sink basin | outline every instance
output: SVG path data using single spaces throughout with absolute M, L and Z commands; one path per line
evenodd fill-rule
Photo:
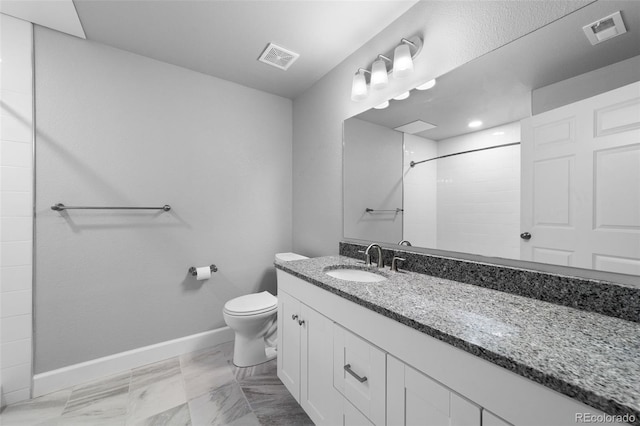
M 324 272 L 331 277 L 347 281 L 366 282 L 378 282 L 386 280 L 386 277 L 379 274 L 360 269 L 341 268 L 339 269 L 331 269 Z

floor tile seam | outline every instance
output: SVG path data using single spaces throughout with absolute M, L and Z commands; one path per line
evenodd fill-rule
M 61 419 L 63 414 L 66 410 L 68 404 L 69 404 L 71 396 L 73 392 L 73 387 L 69 387 L 62 390 L 64 391 L 68 389 L 69 391 L 68 395 L 60 413 L 57 417 L 50 419 L 52 420 L 57 419 Z
M 245 393 L 244 389 L 238 380 L 236 374 L 234 374 L 234 380 L 239 388 L 242 394 L 252 413 L 256 414 L 256 418 L 257 416 L 257 415 L 255 411 L 255 408 L 253 407 Z

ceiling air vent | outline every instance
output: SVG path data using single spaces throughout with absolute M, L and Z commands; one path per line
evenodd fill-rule
M 260 61 L 283 70 L 287 70 L 300 55 L 289 50 L 271 43 L 270 43 L 262 53 L 258 59 Z
M 438 127 L 436 125 L 420 120 L 416 120 L 416 121 L 394 128 L 394 130 L 402 132 L 412 134 L 416 134 L 428 130 Z
M 622 34 L 627 31 L 619 11 L 583 27 L 583 30 L 587 38 L 588 38 L 592 45 L 594 45 Z

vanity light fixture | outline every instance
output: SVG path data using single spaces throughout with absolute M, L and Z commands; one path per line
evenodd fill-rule
M 370 72 L 361 68 L 360 68 L 353 77 L 351 99 L 354 101 L 360 101 L 365 99 L 368 94 L 368 90 L 365 73 Z
M 396 78 L 403 78 L 410 74 L 413 70 L 413 60 L 421 51 L 423 44 L 422 40 L 419 36 L 415 36 L 408 38 L 402 38 L 400 44 L 391 52 L 378 55 L 376 59 L 371 66 L 371 72 L 360 67 L 353 78 L 351 97 L 352 101 L 360 101 L 365 99 L 368 94 L 367 82 L 365 72 L 370 74 L 370 79 L 368 84 L 375 89 L 382 89 L 388 85 L 388 76 L 390 73 Z M 392 68 L 388 71 L 386 62 L 392 63 Z M 408 92 L 406 92 L 406 96 L 402 98 L 397 97 L 393 99 L 406 99 Z M 389 58 L 393 55 L 393 59 Z
M 401 94 L 394 97 L 393 99 L 398 100 L 402 100 L 406 99 L 410 97 L 410 93 L 408 90 L 407 92 L 401 93 Z
M 384 109 L 388 107 L 389 105 L 389 101 L 384 101 L 384 102 L 374 107 L 374 109 Z
M 483 122 L 479 120 L 474 120 L 468 123 L 468 127 L 472 128 L 476 128 L 482 126 Z
M 416 89 L 421 91 L 426 90 L 433 88 L 436 84 L 436 80 L 434 79 L 432 79 L 423 84 L 416 87 Z

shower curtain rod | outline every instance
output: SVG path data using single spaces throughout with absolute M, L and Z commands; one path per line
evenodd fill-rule
M 416 162 L 411 160 L 410 167 L 413 167 L 418 164 L 443 158 L 454 156 L 481 151 L 498 148 L 516 145 L 520 145 L 520 142 L 513 142 L 515 143 L 510 143 L 477 149 L 465 151 L 460 152 L 436 157 Z
M 167 211 L 171 210 L 171 205 L 165 205 L 161 207 L 107 207 L 85 206 L 66 206 L 62 203 L 58 203 L 50 207 L 53 211 L 62 211 L 70 209 L 89 209 L 94 210 L 99 209 L 116 210 L 162 210 Z

